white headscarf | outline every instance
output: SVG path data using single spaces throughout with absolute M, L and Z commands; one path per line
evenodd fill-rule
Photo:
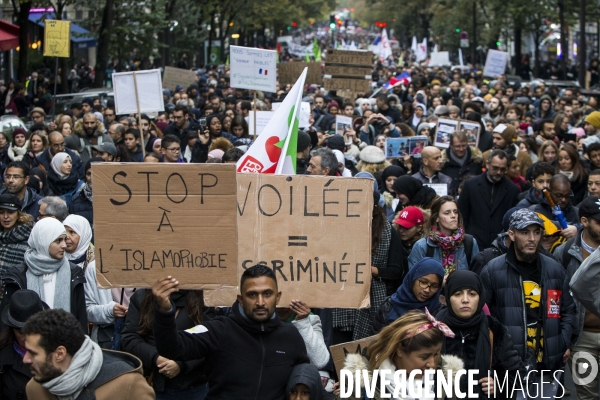
M 50 258 L 49 249 L 50 244 L 56 240 L 61 235 L 66 234 L 66 231 L 62 223 L 56 219 L 52 218 L 44 218 L 35 224 L 31 232 L 28 240 L 28 244 L 31 249 L 41 255 Z
M 61 180 L 66 179 L 69 175 L 64 174 L 61 170 L 61 166 L 62 166 L 66 158 L 70 158 L 69 154 L 65 152 L 62 152 L 58 153 L 53 157 L 51 162 L 51 166 L 55 173 L 59 176 Z
M 71 294 L 71 271 L 69 262 L 66 257 L 59 259 L 52 258 L 49 253 L 49 247 L 60 235 L 66 235 L 65 228 L 61 222 L 53 218 L 44 218 L 35 224 L 31 232 L 28 242 L 30 249 L 26 251 L 24 259 L 28 267 L 26 274 L 27 284 L 27 288 L 36 292 L 43 300 L 47 301 L 44 291 L 44 275 L 56 273 L 53 308 L 60 308 L 71 313 L 71 306 L 70 302 Z
M 92 238 L 92 230 L 89 223 L 87 219 L 81 216 L 73 214 L 70 214 L 63 222 L 63 226 L 68 226 L 80 236 L 80 239 L 77 247 L 73 253 L 66 253 L 67 258 L 70 260 L 75 260 L 79 258 L 84 255 L 87 251 L 91 242 Z

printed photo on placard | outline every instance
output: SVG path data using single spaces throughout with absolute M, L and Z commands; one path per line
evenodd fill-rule
M 428 145 L 428 141 L 427 136 L 415 136 L 409 138 L 409 147 L 410 155 L 414 157 L 415 158 L 420 158 L 422 150 Z
M 336 134 L 338 134 L 342 136 L 347 132 L 352 130 L 352 119 L 353 118 L 339 115 L 336 115 Z
M 385 146 L 386 152 L 386 158 L 390 159 L 395 158 L 403 158 L 404 156 L 409 154 L 409 138 L 387 138 Z
M 459 122 L 458 120 L 444 119 L 439 118 L 437 125 L 435 143 L 434 145 L 438 147 L 448 148 L 450 144 L 450 135 L 458 129 Z
M 467 144 L 470 146 L 477 147 L 479 140 L 481 127 L 478 123 L 469 121 L 462 121 L 461 119 L 460 126 L 460 130 L 464 131 L 467 137 Z

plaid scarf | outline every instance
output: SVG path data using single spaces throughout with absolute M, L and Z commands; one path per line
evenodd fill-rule
M 5 232 L 0 232 L 0 278 L 4 278 L 6 272 L 9 267 L 19 264 L 23 262 L 25 253 L 29 248 L 27 242 L 33 226 L 29 224 L 24 224 L 15 227 L 9 231 Z
M 446 276 L 457 269 L 459 261 L 456 256 L 455 251 L 462 243 L 464 239 L 464 230 L 459 227 L 450 237 L 444 234 L 432 227 L 432 229 L 429 235 L 429 239 L 438 245 L 442 250 L 442 264 Z
M 86 182 L 82 187 L 82 191 L 84 196 L 93 204 L 93 198 L 92 189 Z

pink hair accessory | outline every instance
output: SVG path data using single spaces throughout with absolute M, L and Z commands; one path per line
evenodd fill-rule
M 456 336 L 449 327 L 444 323 L 437 320 L 431 315 L 426 306 L 425 311 L 427 318 L 430 322 L 429 324 L 424 324 L 420 326 L 413 331 L 408 333 L 405 338 L 406 339 L 413 337 L 429 329 L 433 328 L 437 328 L 447 337 L 453 338 Z

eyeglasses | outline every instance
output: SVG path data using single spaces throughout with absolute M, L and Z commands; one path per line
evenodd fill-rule
M 179 147 L 175 148 L 167 148 L 166 150 L 171 152 L 176 153 L 181 151 L 181 148 Z
M 425 289 L 430 289 L 435 292 L 436 292 L 440 289 L 440 285 L 436 284 L 432 284 L 422 280 L 418 280 L 418 281 L 420 288 Z
M 574 195 L 573 191 L 570 191 L 570 193 L 566 195 L 565 194 L 555 193 L 551 193 L 553 197 L 557 198 L 558 199 L 562 199 L 567 200 L 574 197 Z
M 24 178 L 24 176 L 16 175 L 7 175 L 9 174 L 5 175 L 5 180 L 18 180 Z

